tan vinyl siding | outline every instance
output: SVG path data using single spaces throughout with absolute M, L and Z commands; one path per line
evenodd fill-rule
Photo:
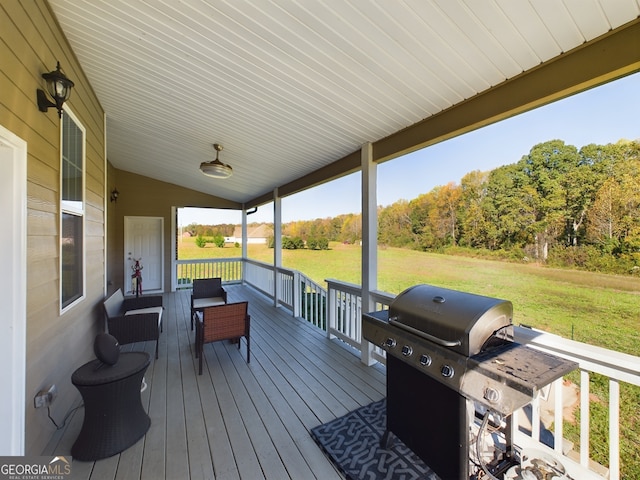
M 51 409 L 52 417 L 61 421 L 79 395 L 69 378 L 76 368 L 93 358 L 93 338 L 103 327 L 102 304 L 106 282 L 113 280 L 110 291 L 121 285 L 123 276 L 123 216 L 128 215 L 164 217 L 165 273 L 165 288 L 169 289 L 171 270 L 171 206 L 196 206 L 240 209 L 240 204 L 114 169 L 104 159 L 104 113 L 100 104 L 50 10 L 45 0 L 11 0 L 0 3 L 0 125 L 27 142 L 27 303 L 26 430 L 25 452 L 29 455 L 39 455 L 55 429 L 44 409 L 34 409 L 33 398 L 39 390 L 51 384 L 57 384 L 59 394 Z M 67 105 L 85 129 L 85 211 L 84 238 L 86 274 L 85 299 L 60 316 L 60 120 L 54 108 L 43 114 L 37 108 L 36 89 L 45 87 L 41 74 L 55 69 L 56 61 L 60 61 L 63 72 L 76 83 Z M 122 193 L 117 203 L 109 202 L 109 196 L 114 187 Z M 107 275 L 105 280 L 105 244 L 108 256 Z M 109 225 L 105 227 L 105 204 Z
M 45 1 L 12 1 L 0 3 L 0 56 L 3 60 L 0 75 L 0 124 L 27 142 L 27 320 L 26 439 L 25 452 L 30 455 L 39 455 L 54 430 L 45 409 L 34 409 L 33 399 L 38 390 L 47 385 L 57 384 L 59 394 L 51 409 L 52 416 L 60 421 L 79 394 L 70 382 L 71 372 L 92 357 L 92 343 L 101 321 L 99 310 L 95 308 L 103 298 L 104 284 L 104 150 L 103 111 Z M 56 61 L 60 61 L 63 71 L 75 84 L 68 105 L 86 130 L 86 194 L 87 206 L 85 230 L 86 264 L 86 298 L 79 304 L 60 317 L 59 263 L 60 249 L 60 120 L 54 108 L 43 114 L 39 111 L 36 102 L 36 89 L 45 87 L 41 74 L 55 69 Z

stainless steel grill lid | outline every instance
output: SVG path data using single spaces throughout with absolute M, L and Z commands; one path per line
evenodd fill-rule
M 498 330 L 511 325 L 513 313 L 513 307 L 510 301 L 457 291 L 429 285 L 416 285 L 409 288 L 396 297 L 389 307 L 389 323 L 468 357 L 480 352 L 484 343 Z

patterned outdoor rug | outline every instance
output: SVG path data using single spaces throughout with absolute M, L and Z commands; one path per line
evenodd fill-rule
M 388 450 L 380 447 L 379 442 L 385 430 L 386 420 L 386 401 L 382 400 L 360 408 L 340 418 L 314 428 L 311 431 L 313 438 L 323 449 L 332 461 L 345 475 L 350 480 L 398 480 L 421 479 L 438 480 L 437 476 L 409 449 L 396 437 Z

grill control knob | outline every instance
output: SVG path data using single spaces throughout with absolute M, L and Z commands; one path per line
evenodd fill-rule
M 500 391 L 496 389 L 489 387 L 487 389 L 486 387 L 484 394 L 484 398 L 490 403 L 494 403 L 494 404 L 500 401 L 501 395 Z
M 396 345 L 396 340 L 390 337 L 385 341 L 384 346 L 390 348 L 394 348 Z
M 423 366 L 427 367 L 431 365 L 432 361 L 431 357 L 430 356 L 426 354 L 422 354 L 420 358 L 420 364 Z
M 410 356 L 413 352 L 412 347 L 408 345 L 404 345 L 401 351 L 404 356 Z
M 454 370 L 452 366 L 448 365 L 443 365 L 441 369 L 441 373 L 443 377 L 448 378 L 452 378 L 454 375 Z

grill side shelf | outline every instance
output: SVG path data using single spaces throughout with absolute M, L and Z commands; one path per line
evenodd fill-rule
M 464 395 L 474 399 L 503 414 L 509 414 L 531 402 L 542 388 L 579 367 L 576 363 L 542 352 L 538 351 L 517 343 L 511 343 L 495 349 L 491 349 L 469 358 L 467 362 L 467 371 L 461 385 L 461 391 Z
M 481 353 L 470 358 L 469 367 L 481 369 L 486 374 L 495 378 L 506 378 L 508 383 L 514 383 L 522 386 L 524 392 L 533 393 L 568 373 L 579 367 L 577 363 L 541 351 L 535 350 L 527 346 L 513 342 Z

